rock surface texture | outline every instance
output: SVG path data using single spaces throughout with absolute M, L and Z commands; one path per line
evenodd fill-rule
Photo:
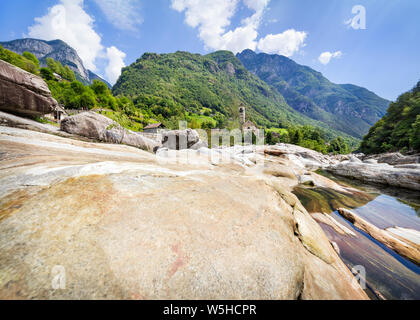
M 361 161 L 358 162 L 344 161 L 337 164 L 327 167 L 326 170 L 338 175 L 346 177 L 355 178 L 355 179 L 370 183 L 374 183 L 387 185 L 395 187 L 400 187 L 420 191 L 420 168 L 416 165 L 412 166 L 408 165 L 400 165 L 394 166 L 384 163 L 365 163 Z
M 409 156 L 404 156 L 397 153 L 372 156 L 369 157 L 353 155 L 340 155 L 336 156 L 324 155 L 314 151 L 294 145 L 282 144 L 266 148 L 265 153 L 268 155 L 280 157 L 293 162 L 296 166 L 313 170 L 320 168 L 330 172 L 334 174 L 359 180 L 364 182 L 387 185 L 397 187 L 411 189 L 416 191 L 420 190 L 420 169 L 419 160 L 417 155 Z M 394 164 L 390 166 L 387 162 Z M 364 162 L 359 158 L 364 158 Z
M 171 150 L 180 150 L 187 149 L 191 148 L 200 142 L 200 138 L 198 134 L 195 130 L 190 129 L 182 130 L 168 131 L 162 134 L 162 146 Z
M 293 172 L 299 173 L 301 168 L 289 169 L 294 164 L 287 160 L 265 155 L 261 149 L 253 156 L 244 148 L 229 148 L 225 153 L 236 157 L 234 162 L 211 164 L 204 149 L 177 151 L 179 155 L 197 154 L 196 164 L 163 163 L 161 157 L 127 146 L 88 143 L 47 134 L 0 126 L 0 234 L 0 299 L 294 299 L 363 299 L 367 298 L 320 228 L 290 191 L 290 186 L 299 182 Z M 65 271 L 65 290 L 52 289 L 57 270 Z M 266 159 L 271 168 L 264 174 L 264 167 L 252 166 L 261 157 Z M 106 134 L 86 122 L 86 131 L 100 137 Z
M 151 152 L 156 151 L 160 146 L 158 143 L 139 134 L 125 129 L 114 121 L 104 116 L 94 112 L 84 112 L 64 119 L 61 123 L 61 130 L 68 133 L 85 137 L 109 143 L 118 144 L 124 144 L 142 149 Z
M 56 106 L 58 105 L 55 99 L 53 99 L 47 85 L 42 78 L 27 72 L 8 63 L 0 60 L 0 110 L 12 113 L 33 116 L 42 115 L 52 113 Z
M 398 153 L 388 153 L 377 155 L 369 156 L 365 157 L 365 161 L 369 160 L 375 160 L 379 163 L 386 163 L 390 165 L 398 165 L 415 164 L 419 164 L 420 162 L 420 156 L 419 154 L 415 155 L 410 155 L 406 156 L 401 154 L 401 153 L 396 152 Z

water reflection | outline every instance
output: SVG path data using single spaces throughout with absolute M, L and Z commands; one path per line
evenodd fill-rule
M 355 213 L 376 226 L 383 229 L 397 226 L 420 231 L 420 194 L 406 190 L 362 184 L 353 180 L 339 178 L 323 173 L 327 177 L 345 186 L 350 186 L 359 190 L 351 195 L 325 188 L 300 186 L 295 189 L 295 193 L 310 213 L 321 212 L 328 214 L 338 222 L 353 230 L 356 236 L 338 234 L 332 227 L 322 223 L 320 224 L 330 240 L 336 242 L 340 250 L 340 255 L 345 263 L 351 268 L 359 264 L 366 268 L 367 283 L 387 299 L 420 299 L 420 267 L 401 257 L 362 231 L 357 229 L 350 223 L 338 214 L 336 210 L 341 207 L 352 209 Z

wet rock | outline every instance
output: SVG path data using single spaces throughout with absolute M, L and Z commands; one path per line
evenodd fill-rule
M 340 249 L 337 243 L 335 242 L 331 242 L 331 244 L 336 252 L 338 253 L 336 254 L 340 254 Z
M 321 213 L 312 213 L 311 215 L 317 222 L 325 224 L 331 227 L 338 233 L 342 235 L 344 235 L 356 237 L 356 234 L 351 230 L 339 222 L 335 219 L 329 214 Z
M 396 252 L 402 256 L 419 265 L 420 265 L 420 245 L 414 243 L 407 239 L 403 239 L 396 236 L 397 232 L 390 232 L 381 229 L 375 226 L 369 222 L 360 217 L 352 211 L 346 209 L 340 208 L 338 211 L 342 216 L 353 224 L 358 228 L 362 230 L 367 233 L 375 239 Z
M 386 231 L 390 232 L 398 237 L 402 238 L 420 246 L 420 232 L 416 230 L 399 227 L 396 227 L 392 228 L 387 228 Z
M 19 114 L 27 116 L 37 116 L 52 113 L 58 105 L 55 99 L 52 98 L 51 93 L 47 85 L 42 78 L 25 71 L 10 64 L 0 59 L 0 110 L 15 114 Z

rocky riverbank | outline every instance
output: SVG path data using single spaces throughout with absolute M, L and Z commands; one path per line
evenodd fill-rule
M 321 229 L 291 192 L 289 186 L 299 183 L 288 161 L 280 159 L 269 159 L 266 173 L 252 170 L 240 163 L 210 164 L 204 156 L 201 162 L 187 165 L 163 164 L 153 154 L 123 145 L 95 144 L 16 128 L 0 127 L 1 158 L 0 167 L 0 231 L 2 235 L 0 242 L 0 297 L 32 299 L 48 298 L 191 299 L 365 299 L 366 295 L 360 287 L 352 285 L 352 274 L 342 262 Z M 66 271 L 66 290 L 51 290 L 54 266 L 62 266 Z
M 318 189 L 326 192 L 338 204 L 351 208 L 359 202 L 370 202 L 370 196 L 352 187 L 337 183 L 315 172 L 319 168 L 365 181 L 381 183 L 419 190 L 419 166 L 408 159 L 393 159 L 391 164 L 382 164 L 379 159 L 360 159 L 354 156 L 327 156 L 301 147 L 282 144 L 274 146 L 235 146 L 209 149 L 193 129 L 164 132 L 161 140 L 152 140 L 141 134 L 127 130 L 108 118 L 93 112 L 87 112 L 63 119 L 60 128 L 0 112 L 0 280 L 0 299 L 320 299 L 368 299 L 366 295 L 338 254 L 341 249 L 337 242 L 329 240 L 316 220 L 345 235 L 355 236 L 355 232 L 327 214 L 323 205 L 318 212 L 308 212 L 293 192 L 298 186 L 309 192 Z M 35 116 L 54 112 L 57 105 L 42 79 L 2 63 L 0 67 L 2 91 L 0 109 L 22 115 Z M 416 248 L 418 235 L 401 228 L 389 228 L 385 241 L 394 245 L 391 249 L 403 252 L 389 240 L 391 236 L 406 238 Z M 57 290 L 57 270 L 61 272 Z M 404 248 L 405 257 L 412 255 Z M 385 235 L 380 230 L 374 234 Z
M 359 180 L 368 183 L 372 183 L 401 188 L 405 188 L 417 191 L 420 190 L 420 156 L 416 155 L 406 156 L 396 153 L 369 156 L 361 155 L 339 155 L 337 156 L 323 155 L 317 152 L 296 146 L 284 144 L 280 144 L 272 148 L 269 148 L 266 153 L 284 157 L 308 169 L 322 169 L 341 176 Z

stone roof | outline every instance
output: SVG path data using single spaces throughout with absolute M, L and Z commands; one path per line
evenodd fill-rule
M 155 123 L 147 125 L 144 129 L 155 129 L 160 127 L 163 125 L 160 123 Z
M 249 121 L 247 121 L 241 126 L 244 127 L 255 127 L 256 129 L 256 125 L 252 122 L 248 120 Z

